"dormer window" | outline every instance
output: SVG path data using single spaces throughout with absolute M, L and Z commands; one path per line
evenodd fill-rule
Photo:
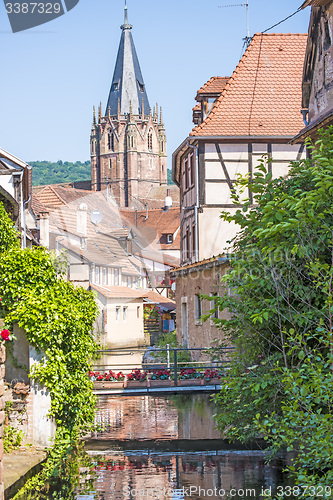
M 203 121 L 207 116 L 208 116 L 212 109 L 216 100 L 216 98 L 214 97 L 208 97 L 203 100 L 201 104 L 202 108 Z
M 167 234 L 166 236 L 166 240 L 167 244 L 172 244 L 173 242 L 173 234 Z
M 115 82 L 113 85 L 113 91 L 118 91 L 119 89 L 119 82 Z
M 143 93 L 144 91 L 144 84 L 139 82 L 137 79 L 137 81 L 139 89 L 139 91 Z

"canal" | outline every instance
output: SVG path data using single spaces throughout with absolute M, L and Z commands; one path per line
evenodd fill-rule
M 96 423 L 101 429 L 93 433 L 86 444 L 86 449 L 93 462 L 95 475 L 93 491 L 76 496 L 81 500 L 109 500 L 154 499 L 158 500 L 171 499 L 239 499 L 252 498 L 259 499 L 264 494 L 273 493 L 278 486 L 285 486 L 285 480 L 282 474 L 283 462 L 280 457 L 267 465 L 264 451 L 257 446 L 230 445 L 216 429 L 213 418 L 216 409 L 208 394 L 193 395 L 117 397 L 113 396 L 100 397 L 96 414 Z

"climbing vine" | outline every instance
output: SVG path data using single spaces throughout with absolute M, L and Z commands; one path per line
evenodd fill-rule
M 92 336 L 92 329 L 98 310 L 92 293 L 80 287 L 75 287 L 60 274 L 59 267 L 54 266 L 50 255 L 42 248 L 20 250 L 13 224 L 0 203 L 0 293 L 2 307 L 6 310 L 5 325 L 11 331 L 15 323 L 25 331 L 28 341 L 41 356 L 41 361 L 32 367 L 30 375 L 49 391 L 51 398 L 51 407 L 50 414 L 55 420 L 57 428 L 54 446 L 50 452 L 49 459 L 39 475 L 29 481 L 25 487 L 25 498 L 56 498 L 60 500 L 72 498 L 68 488 L 63 493 L 58 483 L 60 475 L 65 476 L 69 463 L 73 464 L 73 454 L 80 436 L 94 420 L 95 399 L 92 393 L 92 383 L 88 377 L 91 361 L 97 348 Z M 49 497 L 50 484 L 57 483 L 57 493 Z

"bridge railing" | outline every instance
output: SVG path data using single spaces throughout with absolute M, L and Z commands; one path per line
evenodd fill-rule
M 167 346 L 164 348 L 156 348 L 148 351 L 144 348 L 137 347 L 129 348 L 105 349 L 96 352 L 101 357 L 106 357 L 106 362 L 110 356 L 113 362 L 96 364 L 93 370 L 100 370 L 117 372 L 121 371 L 126 376 L 135 370 L 142 370 L 147 373 L 147 378 L 151 378 L 154 374 L 154 370 L 158 371 L 162 369 L 170 370 L 170 376 L 174 381 L 174 385 L 177 386 L 179 379 L 184 377 L 184 370 L 195 370 L 202 375 L 208 370 L 219 373 L 221 375 L 226 373 L 235 349 L 234 347 L 226 347 L 218 350 L 218 354 L 210 348 L 175 348 Z M 128 361 L 131 357 L 140 355 L 142 353 L 142 358 L 141 362 L 124 362 L 124 359 Z M 149 352 L 149 359 L 145 356 Z M 120 358 L 118 363 L 117 361 L 118 356 Z M 188 372 L 190 378 L 190 373 Z

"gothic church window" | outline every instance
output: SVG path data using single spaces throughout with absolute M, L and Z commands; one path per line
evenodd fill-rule
M 153 149 L 153 140 L 152 131 L 150 130 L 148 134 L 148 149 L 151 150 Z
M 112 151 L 114 151 L 114 134 L 110 132 L 108 135 L 108 149 Z

